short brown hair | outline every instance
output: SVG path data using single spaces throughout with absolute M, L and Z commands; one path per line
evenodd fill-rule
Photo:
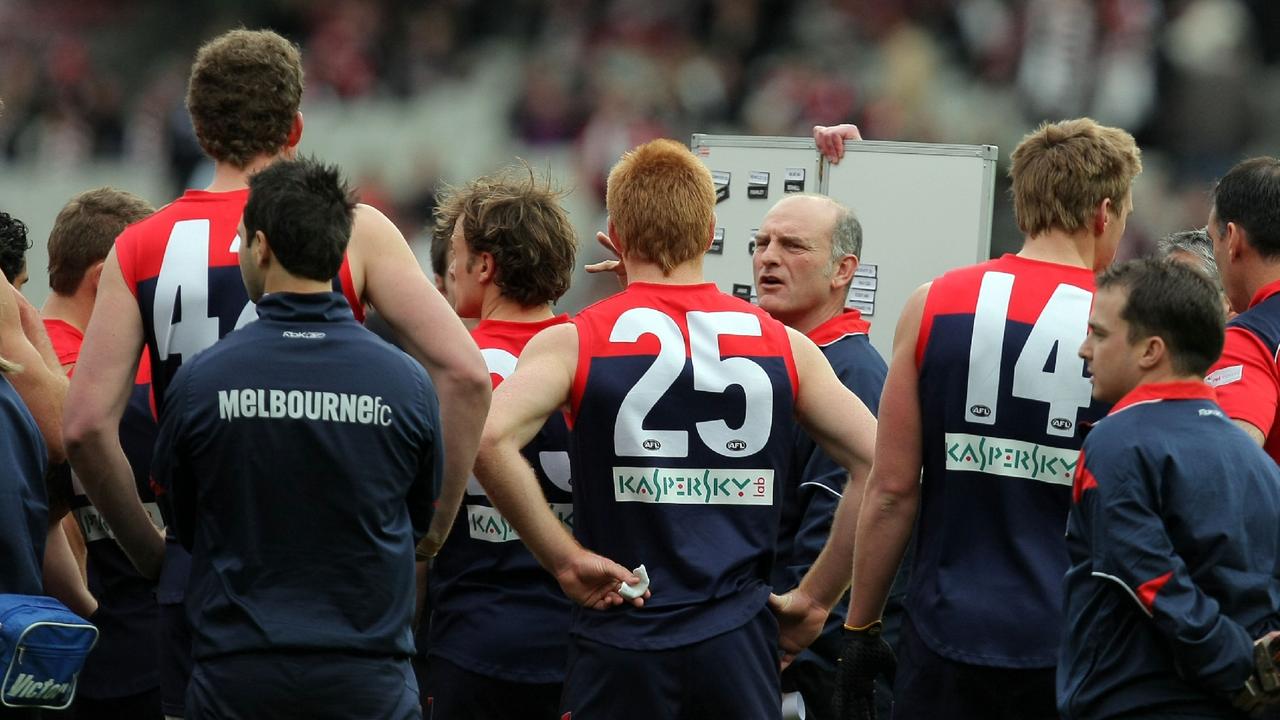
M 50 286 L 54 293 L 65 296 L 74 294 L 89 268 L 106 258 L 117 236 L 129 225 L 150 215 L 154 210 L 147 202 L 133 194 L 109 187 L 102 187 L 80 193 L 67 202 L 58 214 L 48 239 L 49 277 Z
M 1052 123 L 1044 123 L 1035 131 L 1025 136 L 1013 153 L 1010 171 L 1016 217 L 1021 231 L 1030 237 L 1052 230 L 1074 233 L 1086 227 L 1095 208 L 1105 199 L 1110 198 L 1118 213 L 1122 204 L 1129 201 L 1132 181 L 1142 171 L 1140 152 L 1131 134 L 1121 129 L 1103 126 L 1088 117 Z
M 493 256 L 496 266 L 495 281 L 503 296 L 525 307 L 554 303 L 568 290 L 578 247 L 575 231 L 559 201 L 562 195 L 548 178 L 541 178 L 526 164 L 473 180 L 460 188 L 445 188 L 437 211 L 438 237 L 446 224 L 451 235 L 454 222 L 459 222 L 470 254 L 486 252 Z
M 268 30 L 252 31 L 237 28 L 204 44 L 198 51 L 190 75 L 186 102 L 198 140 L 203 150 L 215 160 L 242 168 L 259 155 L 274 155 L 286 145 L 303 93 L 303 72 L 298 48 L 280 35 Z
M 433 211 L 433 223 L 431 231 L 430 255 L 433 273 L 443 278 L 447 276 L 450 262 L 451 238 L 458 217 L 461 195 L 458 190 L 447 186 L 443 186 L 437 189 L 436 205 Z
M 616 232 L 630 254 L 642 260 L 655 263 L 667 274 L 679 265 L 701 256 L 708 247 L 715 204 L 715 192 L 710 172 L 687 148 L 674 140 L 660 139 L 642 145 L 624 154 L 609 174 L 606 197 L 607 210 Z

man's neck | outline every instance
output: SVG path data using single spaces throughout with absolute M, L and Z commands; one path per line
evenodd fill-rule
M 82 297 L 80 293 L 70 296 L 51 293 L 41 309 L 41 315 L 47 319 L 56 319 L 67 323 L 83 333 L 86 328 L 92 313 L 93 303 L 93 298 Z
M 1243 298 L 1247 306 L 1237 309 L 1238 313 L 1248 309 L 1248 303 L 1252 303 L 1254 298 L 1264 287 L 1280 281 L 1280 262 L 1272 262 L 1262 259 L 1256 259 L 1255 262 L 1249 264 L 1244 284 L 1249 297 Z
M 1025 237 L 1023 248 L 1016 254 L 1020 257 L 1040 261 L 1072 266 L 1093 270 L 1095 259 L 1097 238 L 1084 231 L 1071 234 L 1056 230 L 1052 230 L 1033 236 Z
M 328 281 L 320 281 L 289 275 L 282 272 L 266 279 L 264 283 L 264 294 L 286 293 L 307 294 L 329 293 L 333 291 L 332 283 Z
M 275 161 L 280 155 L 259 155 L 242 168 L 223 161 L 215 161 L 213 181 L 205 189 L 210 192 L 228 192 L 247 188 L 249 178 Z
M 1144 373 L 1135 388 L 1147 385 L 1181 382 L 1204 382 L 1204 377 L 1199 375 L 1179 373 L 1172 367 L 1171 363 L 1166 362 Z
M 481 320 L 491 320 L 530 323 L 542 322 L 555 316 L 550 304 L 530 306 L 523 306 L 501 296 L 487 297 L 483 302 L 480 316 Z
M 799 317 L 792 319 L 777 318 L 785 324 L 803 334 L 807 335 L 820 326 L 844 313 L 843 297 L 847 296 L 848 290 L 847 286 L 841 289 L 841 295 L 834 295 L 825 302 Z
M 664 273 L 661 267 L 655 263 L 626 259 L 628 282 L 644 282 L 657 284 L 684 285 L 700 284 L 705 282 L 702 271 L 701 256 L 673 268 L 669 273 Z

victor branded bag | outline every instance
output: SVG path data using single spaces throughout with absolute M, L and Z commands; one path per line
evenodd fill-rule
M 3 683 L 0 687 L 0 703 L 7 707 L 61 709 L 68 707 L 73 700 L 80 671 L 98 636 L 97 628 L 71 611 L 59 601 L 51 597 L 8 594 L 0 594 L 0 669 L 3 673 Z

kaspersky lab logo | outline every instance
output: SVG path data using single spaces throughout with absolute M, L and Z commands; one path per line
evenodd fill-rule
M 774 471 L 770 469 L 715 469 L 612 467 L 615 501 L 660 504 L 769 505 L 773 504 Z
M 26 673 L 21 673 L 5 694 L 9 698 L 32 700 L 53 700 L 63 698 L 71 689 L 71 683 L 59 683 L 52 679 L 48 679 L 41 681 Z

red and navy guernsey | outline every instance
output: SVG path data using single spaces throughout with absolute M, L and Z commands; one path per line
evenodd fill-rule
M 571 399 L 571 464 L 574 481 L 574 534 L 584 546 L 631 568 L 646 565 L 654 593 L 642 608 L 621 607 L 603 611 L 575 608 L 571 632 L 594 641 L 626 649 L 664 649 L 684 646 L 742 626 L 763 609 L 768 597 L 784 487 L 788 482 L 797 377 L 786 328 L 755 306 L 719 292 L 713 284 L 675 285 L 633 282 L 624 291 L 583 310 L 573 321 L 578 332 L 579 352 Z
M 951 271 L 933 281 L 926 299 L 916 346 L 922 431 L 923 473 L 914 557 L 905 609 L 920 638 L 935 652 L 960 663 L 1009 668 L 1048 668 L 1057 663 L 1061 614 L 1061 579 L 1069 564 L 1062 534 L 1070 504 L 1070 486 L 1080 447 L 1079 425 L 1102 416 L 1103 407 L 1091 401 L 1092 389 L 1077 351 L 1085 337 L 1095 283 L 1090 270 L 1007 255 L 991 261 Z
M 1280 280 L 1261 288 L 1252 299 L 1249 309 L 1232 319 L 1227 325 L 1223 353 L 1205 380 L 1215 387 L 1219 403 L 1229 417 L 1251 423 L 1265 435 L 1264 449 L 1275 461 L 1280 462 Z
M 1063 650 L 1057 673 L 1058 704 L 1064 718 L 1105 718 L 1162 707 L 1187 717 L 1234 717 L 1227 698 L 1242 687 L 1253 669 L 1253 640 L 1280 626 L 1280 469 L 1215 405 L 1213 389 L 1198 381 L 1141 385 L 1128 394 L 1088 433 L 1074 477 L 1073 501 L 1066 537 L 1072 565 L 1065 579 L 1065 622 L 1061 627 Z
M 505 519 L 495 510 L 477 481 L 471 478 L 460 514 L 430 571 L 431 614 L 429 651 L 471 672 L 517 683 L 558 683 L 564 680 L 571 604 L 552 575 L 540 566 Z M 521 452 L 533 468 L 553 512 L 571 528 L 573 517 L 567 428 L 563 415 L 555 412 Z M 471 333 L 480 348 L 495 388 L 514 371 L 518 359 L 528 341 L 543 329 L 570 321 L 564 314 L 541 322 L 481 321 Z

